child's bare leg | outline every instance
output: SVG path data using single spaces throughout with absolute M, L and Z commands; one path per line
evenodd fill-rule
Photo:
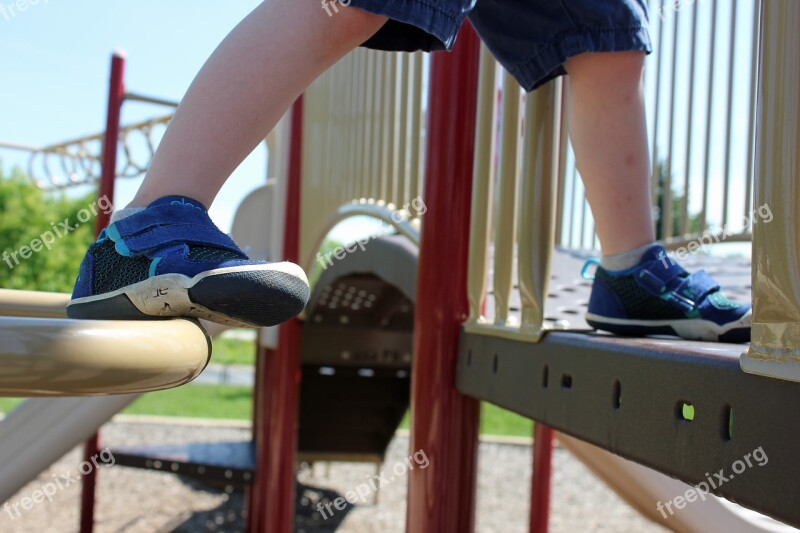
M 636 249 L 654 241 L 655 237 L 651 206 L 650 179 L 650 162 L 642 81 L 644 52 L 616 52 L 612 53 L 585 53 L 572 58 L 565 64 L 569 75 L 569 126 L 578 168 L 582 176 L 604 256 L 616 255 Z
M 310 292 L 307 278 L 301 266 L 288 262 L 251 261 L 239 247 L 215 225 L 198 203 L 209 206 L 230 174 L 270 131 L 290 104 L 314 78 L 378 30 L 386 19 L 355 9 L 314 0 L 267 0 L 252 12 L 220 45 L 190 87 L 159 147 L 146 178 L 129 208 L 115 212 L 110 225 L 90 247 L 82 264 L 66 314 L 74 319 L 138 319 L 181 316 L 200 318 L 234 326 L 273 326 L 298 315 L 306 305 Z
M 169 195 L 188 196 L 209 206 L 230 174 L 270 131 L 296 97 L 319 75 L 344 55 L 376 32 L 387 19 L 356 9 L 337 5 L 338 12 L 329 16 L 317 0 L 266 0 L 238 25 L 217 49 L 194 80 L 159 146 L 145 180 L 130 206 L 143 207 L 158 198 Z
M 649 153 L 642 83 L 644 54 L 638 51 L 578 55 L 568 61 L 570 100 L 570 127 L 577 162 L 594 216 L 603 254 L 602 266 L 597 269 L 587 314 L 587 322 L 596 328 L 626 335 L 659 334 L 674 334 L 687 339 L 738 342 L 750 340 L 750 305 L 729 301 L 721 294 L 716 283 L 703 272 L 691 275 L 669 259 L 661 246 L 652 246 L 655 236 L 651 210 Z

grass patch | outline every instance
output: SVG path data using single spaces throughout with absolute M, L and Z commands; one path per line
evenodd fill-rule
M 197 385 L 189 384 L 181 387 L 144 394 L 123 410 L 121 414 L 202 418 L 246 420 L 252 420 L 252 388 L 242 386 L 210 385 Z M 24 400 L 15 398 L 0 398 L 0 413 L 7 413 Z
M 508 436 L 531 437 L 533 434 L 533 421 L 489 403 L 481 402 L 481 408 L 480 431 L 481 435 L 495 435 Z M 401 424 L 401 428 L 409 429 L 409 413 L 407 413 Z
M 211 364 L 246 365 L 254 366 L 255 362 L 256 346 L 254 341 L 220 336 L 217 336 L 212 343 L 212 353 Z
M 216 385 L 196 385 L 190 384 L 182 387 L 145 394 L 125 409 L 122 414 L 168 416 L 178 417 L 247 420 L 252 420 L 252 391 L 251 387 Z M 533 435 L 533 422 L 516 414 L 488 403 L 481 402 L 480 434 L 528 437 Z M 23 400 L 8 398 L 0 398 L 0 413 L 8 412 Z M 402 428 L 409 429 L 409 417 L 407 413 L 401 424 Z
M 252 391 L 251 387 L 216 385 L 194 385 L 190 384 L 181 387 L 145 394 L 122 411 L 122 414 L 167 416 L 197 418 L 203 418 L 249 420 L 252 418 Z
M 9 412 L 25 399 L 18 398 L 8 398 L 2 397 L 4 398 L 0 398 L 0 413 L 5 413 Z

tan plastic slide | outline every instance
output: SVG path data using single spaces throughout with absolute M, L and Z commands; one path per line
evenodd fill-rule
M 799 530 L 713 495 L 706 496 L 704 500 L 698 499 L 671 515 L 667 513 L 667 519 L 657 508 L 657 502 L 668 502 L 692 488 L 687 484 L 569 436 L 558 433 L 559 443 L 636 510 L 652 521 L 666 528 L 680 532 L 709 532 L 724 531 L 728 533 L 783 532 L 795 532 Z

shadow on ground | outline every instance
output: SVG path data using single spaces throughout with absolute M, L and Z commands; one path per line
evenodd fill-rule
M 219 532 L 244 532 L 246 523 L 244 491 L 240 490 L 233 490 L 232 487 L 219 488 L 188 478 L 184 478 L 185 483 L 195 489 L 223 495 L 226 500 L 216 508 L 205 511 L 194 513 L 187 517 L 181 517 L 180 522 L 166 529 L 175 533 Z M 296 484 L 296 494 L 295 533 L 335 533 L 354 506 L 348 505 L 344 509 L 325 519 L 318 510 L 318 503 L 324 506 L 342 496 L 337 492 L 300 483 Z

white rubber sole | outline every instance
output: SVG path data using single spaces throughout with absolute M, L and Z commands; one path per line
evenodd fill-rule
M 684 339 L 689 340 L 709 341 L 716 342 L 727 333 L 737 329 L 750 328 L 752 324 L 752 309 L 737 321 L 722 325 L 717 324 L 711 321 L 700 319 L 659 320 L 641 320 L 610 318 L 586 312 L 586 320 L 601 325 L 618 326 L 636 328 L 672 328 L 677 335 Z
M 192 301 L 189 295 L 190 290 L 201 282 L 211 277 L 234 273 L 277 272 L 289 275 L 308 287 L 308 279 L 302 268 L 291 262 L 282 262 L 259 265 L 246 265 L 206 271 L 191 278 L 181 274 L 164 274 L 133 284 L 111 292 L 71 300 L 67 307 L 69 315 L 70 308 L 87 304 L 109 301 L 124 295 L 142 315 L 167 318 L 178 317 L 193 317 L 235 327 L 261 327 L 260 325 L 240 320 Z

